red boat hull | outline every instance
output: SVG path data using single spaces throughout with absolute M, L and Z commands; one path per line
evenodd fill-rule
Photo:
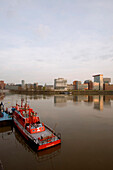
M 47 148 L 57 145 L 61 143 L 61 139 L 58 140 L 47 144 L 42 145 L 41 144 L 38 148 L 38 150 L 48 149 Z
M 61 144 L 61 139 L 58 140 L 53 142 L 41 145 L 38 145 L 37 143 L 37 145 L 34 143 L 33 142 L 23 131 L 17 124 L 14 120 L 15 127 L 16 126 L 25 139 L 32 144 L 34 144 L 39 152 L 39 150 L 42 150 L 47 149 L 51 147 L 55 146 L 59 144 Z

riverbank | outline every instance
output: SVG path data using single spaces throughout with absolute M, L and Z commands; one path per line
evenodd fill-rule
M 99 91 L 93 90 L 89 90 L 83 91 L 75 90 L 77 91 L 73 91 L 73 95 L 113 95 L 113 91 L 97 90 Z
M 39 94 L 50 95 L 61 94 L 65 94 L 69 95 L 67 94 L 78 95 L 113 95 L 113 91 L 97 90 L 99 91 L 93 90 L 87 90 L 83 91 L 81 90 L 67 91 L 45 91 L 47 90 L 39 91 L 33 91 L 19 90 L 12 90 L 9 92 L 19 94 L 37 94 L 41 95 Z

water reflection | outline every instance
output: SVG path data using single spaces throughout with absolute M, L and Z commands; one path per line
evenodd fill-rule
M 111 105 L 111 100 L 113 100 L 113 96 L 107 95 L 108 96 L 98 95 L 92 95 L 94 96 L 90 95 L 81 95 L 75 96 L 77 95 L 73 96 L 59 95 L 55 95 L 54 98 L 54 105 L 58 107 L 65 107 L 70 99 L 72 101 L 75 103 L 79 104 L 81 102 L 87 103 L 91 104 L 94 103 L 94 107 L 93 108 L 101 111 L 105 108 L 104 107 L 108 106 L 109 108 Z
M 67 97 L 62 95 L 58 96 L 54 96 L 54 102 L 55 106 L 62 107 L 66 106 L 67 101 Z
M 101 110 L 102 112 L 103 108 L 103 96 L 94 96 L 93 100 L 94 102 L 94 109 Z
M 26 100 L 30 100 L 28 99 L 33 100 L 42 100 L 40 99 L 44 100 L 42 99 L 47 99 L 51 98 L 51 95 L 41 95 L 33 94 L 35 95 L 30 94 L 32 95 L 29 94 L 27 95 L 21 95 L 21 98 L 24 98 Z
M 3 100 L 5 96 L 5 93 L 0 92 L 0 100 Z
M 41 150 L 43 151 L 38 152 L 30 145 L 29 145 L 21 135 L 19 131 L 16 129 L 14 129 L 14 134 L 16 139 L 24 148 L 26 150 L 29 152 L 33 152 L 32 153 L 35 157 L 37 160 L 38 161 L 40 162 L 48 160 L 53 158 L 58 155 L 61 151 L 61 145 L 58 145 L 54 147 L 50 148 L 46 150 Z
M 4 127 L 0 127 L 0 132 L 2 140 L 7 140 L 9 135 L 11 135 L 13 133 L 12 126 L 6 126 Z
M 24 149 L 28 151 L 28 152 L 32 152 L 32 155 L 33 153 L 35 157 L 39 162 L 44 161 L 50 159 L 51 159 L 56 156 L 61 152 L 61 145 L 58 145 L 54 147 L 50 148 L 46 150 L 41 150 L 43 151 L 38 152 L 32 148 L 32 146 L 27 143 L 26 142 L 25 140 L 21 135 L 17 129 L 16 129 L 12 126 L 8 126 L 4 127 L 1 127 L 0 130 L 0 134 L 2 141 L 7 140 L 9 140 L 8 135 L 9 137 L 12 133 L 13 134 L 16 140 L 16 144 L 18 140 L 18 142 L 24 147 Z M 15 141 L 14 142 L 15 144 Z
M 80 170 L 87 169 L 100 170 L 100 169 L 105 170 L 107 169 L 112 170 L 113 168 L 113 110 L 112 112 L 113 104 L 113 96 L 107 95 L 108 96 L 88 95 L 81 95 L 77 96 L 69 95 L 57 95 L 53 96 L 33 95 L 20 95 L 13 94 L 15 95 L 6 95 L 3 101 L 4 103 L 11 102 L 10 105 L 15 105 L 16 101 L 20 102 L 22 97 L 26 101 L 26 97 L 30 103 L 30 106 L 35 110 L 39 112 L 40 119 L 49 126 L 57 132 L 60 132 L 62 136 L 62 144 L 44 151 L 39 152 L 35 152 L 26 142 L 19 132 L 13 127 L 13 133 L 11 127 L 5 127 L 0 129 L 0 158 L 2 163 L 5 170 L 16 169 L 16 170 L 25 169 L 29 170 L 31 169 L 35 170 L 36 169 L 59 170 L 66 169 L 64 170 L 75 169 Z

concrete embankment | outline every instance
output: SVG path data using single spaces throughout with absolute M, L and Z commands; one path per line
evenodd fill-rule
M 43 94 L 47 95 L 45 94 L 50 95 L 61 94 L 65 94 L 80 95 L 113 95 L 113 91 L 109 91 L 99 90 L 98 91 L 92 90 L 88 90 L 82 91 L 78 90 L 72 91 L 33 91 L 19 90 L 11 90 L 12 93 L 23 94 Z
M 113 91 L 109 91 L 99 90 L 97 91 L 93 90 L 89 91 L 91 90 L 84 91 L 80 91 L 76 90 L 77 91 L 73 91 L 73 95 L 113 95 Z

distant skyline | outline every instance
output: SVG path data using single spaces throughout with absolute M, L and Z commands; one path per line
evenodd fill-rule
M 70 0 L 71 1 L 63 0 L 0 0 L 0 80 L 10 83 L 20 83 L 22 79 L 27 83 L 37 82 L 40 84 L 53 84 L 55 78 L 62 77 L 68 80 L 68 83 L 71 83 L 75 80 L 79 80 L 83 82 L 84 80 L 89 79 L 93 80 L 92 75 L 99 74 L 103 74 L 104 77 L 110 77 L 113 84 L 113 20 L 113 0 Z

